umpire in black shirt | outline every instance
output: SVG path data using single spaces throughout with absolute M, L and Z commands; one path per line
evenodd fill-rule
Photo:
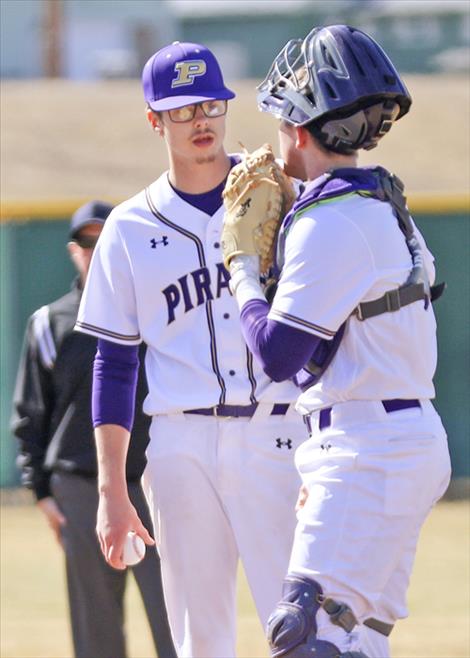
M 93 360 L 96 350 L 96 338 L 73 331 L 93 249 L 112 206 L 95 200 L 79 208 L 72 217 L 68 250 L 78 274 L 70 292 L 56 301 L 37 310 L 28 321 L 15 389 L 12 429 L 20 444 L 19 464 L 22 472 L 22 483 L 33 491 L 40 508 L 64 550 L 74 650 L 76 658 L 126 658 L 123 601 L 127 571 L 117 571 L 108 566 L 103 558 L 95 532 L 96 516 L 98 504 L 96 456 L 91 418 L 91 396 Z M 162 589 L 159 559 L 155 547 L 147 547 L 145 559 L 132 569 L 142 596 L 159 658 L 176 658 L 168 624 Z M 137 392 L 135 420 L 127 460 L 127 477 L 130 497 L 146 527 L 152 527 L 140 481 L 146 462 L 145 456 L 150 419 L 142 413 L 142 404 L 146 394 L 145 375 L 141 369 Z

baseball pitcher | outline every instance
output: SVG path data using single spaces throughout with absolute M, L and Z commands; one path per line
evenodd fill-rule
M 142 191 L 116 208 L 110 215 L 95 250 L 78 317 L 77 329 L 100 339 L 94 368 L 93 413 L 98 452 L 100 501 L 97 529 L 104 555 L 113 568 L 123 569 L 122 548 L 127 531 L 134 531 L 149 544 L 154 542 L 127 497 L 123 469 L 132 421 L 138 344 L 147 343 L 146 368 L 149 390 L 143 409 L 152 419 L 144 482 L 161 559 L 164 592 L 171 629 L 179 657 L 234 658 L 236 649 L 236 580 L 238 560 L 242 561 L 263 625 L 280 595 L 295 528 L 294 506 L 300 482 L 294 464 L 294 452 L 306 434 L 293 406 L 298 391 L 292 382 L 274 383 L 254 359 L 241 334 L 236 302 L 229 289 L 229 275 L 223 264 L 220 245 L 223 214 L 222 194 L 229 171 L 244 155 L 226 153 L 223 144 L 227 106 L 235 94 L 225 86 L 218 63 L 210 50 L 199 44 L 176 42 L 152 55 L 142 73 L 148 120 L 156 138 L 161 139 L 168 152 L 169 169 Z M 284 190 L 285 199 L 277 205 L 276 220 L 292 201 L 292 191 L 280 168 L 271 169 L 272 184 Z

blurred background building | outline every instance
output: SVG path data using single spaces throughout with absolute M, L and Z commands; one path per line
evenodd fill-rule
M 62 77 L 75 80 L 132 77 L 139 75 L 143 64 L 155 50 L 175 39 L 202 42 L 211 47 L 219 58 L 227 77 L 233 79 L 263 77 L 275 53 L 289 38 L 303 36 L 312 25 L 345 22 L 364 29 L 379 40 L 403 73 L 462 72 L 470 71 L 470 16 L 468 0 L 330 0 L 326 2 L 318 0 L 1 0 L 1 51 L 0 74 L 4 78 Z

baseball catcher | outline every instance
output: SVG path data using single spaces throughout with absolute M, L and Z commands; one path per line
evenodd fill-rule
M 262 173 L 260 186 L 244 184 L 239 195 L 226 193 L 227 206 L 224 251 L 247 345 L 269 377 L 278 382 L 295 378 L 301 389 L 295 408 L 303 417 L 310 437 L 296 450 L 296 464 L 306 493 L 298 511 L 296 532 L 281 599 L 268 620 L 267 632 L 272 658 L 388 658 L 390 651 L 387 638 L 397 620 L 407 616 L 406 594 L 420 529 L 433 504 L 443 495 L 450 478 L 450 464 L 445 431 L 431 401 L 434 397 L 433 377 L 437 358 L 436 325 L 432 305 L 435 271 L 432 257 L 407 208 L 402 181 L 382 167 L 358 167 L 358 150 L 373 148 L 410 109 L 412 97 L 383 49 L 368 34 L 343 24 L 313 29 L 305 39 L 290 40 L 274 61 L 258 92 L 258 108 L 279 118 L 280 149 L 286 174 L 307 182 L 280 226 L 277 241 L 275 270 L 279 280 L 270 305 L 265 299 L 259 276 L 268 267 L 279 197 L 271 176 Z

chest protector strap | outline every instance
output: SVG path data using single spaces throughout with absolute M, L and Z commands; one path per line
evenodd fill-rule
M 424 263 L 421 247 L 413 231 L 413 227 L 404 194 L 404 186 L 398 177 L 379 168 L 377 180 L 378 184 L 373 196 L 379 200 L 389 202 L 398 220 L 399 226 L 405 237 L 406 243 L 412 258 L 412 269 L 405 283 L 398 288 L 388 291 L 380 298 L 367 302 L 360 303 L 352 313 L 361 321 L 388 312 L 394 312 L 405 306 L 420 300 L 424 300 L 426 309 L 430 302 L 441 296 L 445 288 L 445 283 L 430 287 Z M 370 192 L 365 194 L 359 191 L 358 193 L 364 196 L 370 196 Z

